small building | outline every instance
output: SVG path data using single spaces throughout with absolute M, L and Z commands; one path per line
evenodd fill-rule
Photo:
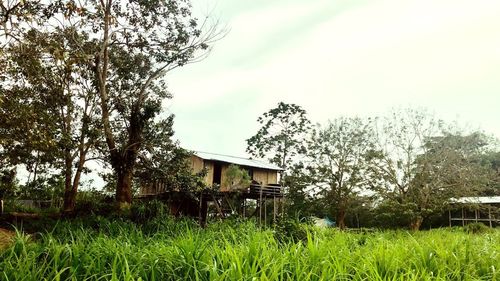
M 451 201 L 453 208 L 449 210 L 449 226 L 457 225 L 455 224 L 458 223 L 462 226 L 472 222 L 481 222 L 492 227 L 500 225 L 500 196 L 484 196 L 482 197 L 464 197 L 452 199 Z
M 193 174 L 205 171 L 204 181 L 206 189 L 198 194 L 186 194 L 182 195 L 169 189 L 161 183 L 155 183 L 148 186 L 141 186 L 139 193 L 139 197 L 144 198 L 152 197 L 159 198 L 169 198 L 172 213 L 188 213 L 192 215 L 198 211 L 202 224 L 206 219 L 208 205 L 212 206 L 217 211 L 217 215 L 224 217 L 229 214 L 239 213 L 245 216 L 254 215 L 258 215 L 259 219 L 266 221 L 267 209 L 266 201 L 272 200 L 273 206 L 273 217 L 275 218 L 278 210 L 277 205 L 283 196 L 283 189 L 279 183 L 279 175 L 283 169 L 273 164 L 267 163 L 259 160 L 204 152 L 194 152 L 189 159 Z M 236 165 L 247 172 L 252 182 L 247 186 L 235 188 L 229 185 L 226 179 L 227 175 L 226 173 L 230 165 Z M 253 214 L 246 214 L 246 199 L 256 200 L 256 205 Z M 180 206 L 189 206 L 190 210 Z M 171 201 L 175 195 L 175 202 Z
M 204 180 L 207 187 L 208 186 L 219 185 L 221 192 L 231 191 L 225 178 L 228 167 L 232 164 L 238 165 L 242 169 L 247 171 L 254 185 L 273 187 L 279 187 L 278 180 L 279 172 L 283 170 L 278 166 L 257 160 L 211 153 L 201 152 L 195 152 L 191 157 L 191 166 L 194 173 L 200 172 L 204 169 L 206 169 L 207 173 Z

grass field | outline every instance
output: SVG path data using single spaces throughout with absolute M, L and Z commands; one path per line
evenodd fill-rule
M 469 234 L 460 229 L 442 229 L 412 233 L 404 231 L 389 231 L 369 233 L 353 233 L 339 232 L 333 229 L 321 230 L 303 226 L 291 230 L 282 228 L 278 231 L 271 229 L 261 230 L 251 222 L 234 222 L 212 223 L 205 229 L 198 228 L 193 222 L 159 218 L 141 226 L 127 221 L 111 221 L 99 217 L 80 222 L 60 222 L 47 233 L 28 235 L 17 233 L 11 246 L 0 251 L 0 280 L 500 280 L 500 230 L 479 234 Z

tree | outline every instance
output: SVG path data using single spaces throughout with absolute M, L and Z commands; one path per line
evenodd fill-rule
M 490 196 L 500 196 L 500 152 L 498 151 L 492 150 L 487 152 L 482 155 L 480 160 L 483 167 L 485 167 L 489 175 L 489 181 L 486 186 L 481 192 L 481 195 Z
M 384 119 L 378 135 L 380 148 L 384 152 L 380 161 L 373 171 L 385 183 L 372 186 L 384 200 L 384 210 L 394 213 L 406 220 L 411 230 L 418 230 L 425 219 L 445 209 L 450 198 L 472 194 L 479 188 L 481 179 L 484 174 L 479 168 L 475 159 L 484 144 L 482 138 L 475 134 L 467 136 L 451 132 L 445 125 L 443 121 L 437 119 L 423 110 L 407 109 L 400 109 L 392 112 L 390 116 Z
M 89 160 L 87 156 L 92 149 L 96 147 L 98 139 L 98 127 L 95 117 L 97 113 L 97 97 L 90 84 L 90 72 L 87 65 L 88 48 L 87 38 L 76 30 L 76 26 L 70 24 L 66 25 L 62 24 L 58 27 L 48 26 L 38 26 L 19 35 L 15 43 L 11 43 L 5 51 L 6 57 L 9 62 L 5 80 L 0 91 L 5 96 L 4 105 L 0 111 L 1 129 L 4 133 L 3 150 L 13 165 L 24 164 L 30 172 L 34 172 L 33 183 L 37 178 L 41 165 L 58 170 L 63 175 L 65 188 L 63 210 L 71 213 L 75 206 L 76 196 L 81 176 L 85 171 L 85 163 Z
M 134 178 L 136 178 L 139 184 L 144 185 L 160 182 L 172 191 L 182 191 L 191 192 L 198 191 L 205 186 L 203 180 L 205 175 L 204 171 L 193 175 L 191 165 L 189 158 L 192 154 L 188 151 L 179 147 L 178 143 L 171 140 L 174 133 L 172 128 L 173 118 L 173 114 L 167 118 L 155 123 L 154 126 L 149 126 L 145 132 L 145 137 L 148 141 L 144 143 L 139 152 L 137 166 L 134 173 Z
M 88 152 L 89 135 L 74 137 L 77 133 L 72 124 L 79 124 L 82 132 L 88 133 L 87 127 L 94 123 L 90 115 L 95 111 L 100 120 L 99 125 L 102 131 L 106 149 L 100 149 L 116 173 L 116 199 L 120 206 L 131 204 L 131 183 L 141 149 L 149 140 L 144 135 L 160 121 L 161 102 L 170 96 L 162 79 L 168 71 L 203 58 L 207 53 L 208 47 L 220 34 L 216 24 L 209 26 L 207 19 L 201 26 L 191 15 L 189 2 L 184 0 L 126 1 L 118 0 L 86 1 L 59 0 L 41 4 L 37 13 L 25 13 L 14 7 L 24 7 L 25 1 L 8 9 L 9 13 L 26 22 L 8 20 L 10 29 L 8 33 L 13 39 L 12 29 L 23 35 L 25 29 L 32 34 L 40 33 L 31 49 L 34 56 L 28 73 L 31 78 L 35 77 L 43 82 L 44 89 L 31 82 L 23 86 L 25 94 L 28 90 L 44 91 L 44 95 L 52 97 L 52 92 L 57 96 L 48 103 L 64 106 L 63 110 L 51 112 L 48 116 L 61 116 L 63 121 L 53 125 L 57 129 L 45 131 L 60 134 L 55 136 L 66 149 L 69 143 L 80 143 L 76 146 L 79 159 L 85 159 L 82 155 Z M 67 152 L 72 148 L 64 150 L 66 167 L 65 174 L 71 174 L 68 163 L 75 154 Z M 68 198 L 73 197 L 76 189 L 67 189 Z M 10 84 L 16 79 L 4 79 L 4 84 Z M 30 71 L 39 64 L 38 73 Z M 74 112 L 84 112 L 75 119 Z M 84 80 L 86 85 L 75 85 Z M 48 78 L 42 76 L 44 70 Z M 96 101 L 99 108 L 93 107 Z M 49 61 L 44 60 L 48 54 Z
M 234 164 L 232 164 L 226 169 L 225 174 L 225 184 L 228 188 L 230 190 L 240 189 L 244 189 L 249 187 L 251 183 L 251 179 L 247 171 Z
M 220 34 L 216 26 L 209 26 L 206 32 L 201 31 L 207 27 L 204 23 L 200 28 L 196 19 L 191 16 L 190 5 L 187 0 L 149 1 L 133 1 L 104 0 L 100 1 L 89 1 L 91 7 L 86 7 L 85 11 L 98 11 L 94 13 L 88 13 L 86 18 L 98 38 L 94 55 L 92 68 L 94 73 L 96 89 L 100 100 L 101 118 L 109 162 L 116 175 L 116 200 L 120 208 L 129 205 L 132 199 L 131 187 L 132 179 L 141 147 L 145 144 L 144 132 L 146 127 L 154 125 L 156 116 L 160 113 L 162 100 L 169 97 L 162 79 L 166 73 L 180 66 L 199 60 L 198 51 L 206 51 L 208 47 Z
M 379 146 L 383 153 L 383 157 L 374 171 L 378 176 L 376 177 L 384 179 L 383 185 L 375 185 L 371 187 L 385 200 L 391 202 L 390 206 L 394 206 L 393 212 L 398 212 L 405 213 L 408 218 L 408 224 L 414 229 L 419 228 L 423 220 L 422 214 L 418 212 L 414 200 L 410 194 L 410 190 L 415 190 L 412 185 L 417 172 L 418 163 L 417 162 L 417 156 L 425 153 L 424 141 L 432 136 L 436 135 L 441 125 L 441 122 L 423 110 L 419 110 L 409 108 L 405 109 L 394 109 L 388 116 L 383 119 L 377 133 Z
M 16 170 L 12 169 L 0 169 L 0 200 L 2 200 L 7 197 L 11 196 L 15 193 L 17 185 L 16 176 Z
M 293 162 L 293 158 L 299 155 L 304 155 L 306 147 L 304 143 L 310 127 L 310 122 L 306 116 L 306 111 L 299 106 L 294 104 L 288 104 L 280 102 L 277 107 L 266 112 L 260 117 L 257 120 L 262 126 L 255 135 L 247 140 L 247 152 L 255 157 L 262 158 L 267 158 L 271 162 L 279 166 L 284 169 L 283 174 L 286 175 L 289 167 Z
M 369 182 L 368 176 L 375 159 L 379 154 L 376 150 L 376 144 L 370 120 L 366 121 L 359 118 L 338 118 L 328 123 L 324 128 L 319 126 L 313 131 L 311 140 L 308 149 L 308 158 L 310 162 L 308 169 L 311 175 L 312 182 L 318 190 L 318 194 L 323 202 L 323 206 L 328 209 L 333 209 L 336 219 L 337 224 L 341 229 L 345 228 L 345 218 L 351 199 L 362 191 L 367 189 Z
M 19 34 L 23 32 L 26 27 L 26 21 L 35 25 L 39 15 L 43 14 L 47 20 L 52 14 L 50 10 L 47 10 L 40 0 L 9 0 L 9 1 L 0 1 L 0 38 L 4 40 L 0 42 L 1 50 L 5 47 L 12 41 L 18 40 Z
M 52 16 L 51 10 L 44 9 L 39 0 L 34 1 L 26 0 L 12 0 L 10 1 L 1 1 L 0 4 L 0 110 L 10 105 L 6 99 L 7 97 L 4 91 L 5 83 L 11 82 L 7 79 L 6 71 L 9 67 L 8 56 L 5 51 L 14 42 L 18 42 L 19 38 L 25 33 L 28 26 L 24 23 L 29 22 L 32 26 L 39 23 L 39 16 L 43 14 L 46 20 Z M 10 142 L 6 135 L 5 128 L 10 126 L 12 129 L 17 125 L 24 129 L 21 123 L 14 122 L 25 119 L 18 118 L 13 122 L 8 122 L 5 118 L 0 121 L 2 125 L 0 129 L 0 155 L 2 159 L 0 168 L 2 171 L 13 172 L 15 173 L 16 167 L 12 164 L 11 157 L 15 156 L 7 152 L 5 147 Z M 26 113 L 25 108 L 21 107 L 13 116 L 18 117 Z M 29 162 L 33 165 L 33 157 L 30 157 Z
M 441 136 L 437 136 L 426 140 L 424 144 L 426 152 L 418 156 L 416 160 L 417 165 L 416 172 L 409 190 L 409 194 L 415 204 L 415 208 L 414 212 L 420 215 L 424 219 L 434 214 L 442 213 L 448 206 L 451 199 L 459 197 L 475 195 L 481 192 L 488 184 L 491 178 L 491 174 L 489 168 L 481 165 L 480 160 L 488 144 L 487 140 L 484 134 L 478 132 L 467 134 L 444 131 Z M 418 229 L 416 225 L 413 229 Z
M 310 191 L 311 187 L 311 177 L 302 160 L 288 167 L 288 174 L 283 180 L 282 184 L 286 187 L 286 200 L 284 201 L 286 214 L 292 218 L 305 218 L 317 213 L 318 205 L 314 203 L 312 195 Z

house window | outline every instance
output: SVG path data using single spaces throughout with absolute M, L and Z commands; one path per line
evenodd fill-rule
M 220 162 L 214 162 L 214 169 L 213 180 L 213 184 L 219 184 L 220 186 L 221 182 L 222 170 L 222 166 Z

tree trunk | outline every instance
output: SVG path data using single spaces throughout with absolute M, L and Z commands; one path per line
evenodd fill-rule
M 345 221 L 346 210 L 343 208 L 337 210 L 336 219 L 337 226 L 341 229 L 345 229 L 346 228 Z
M 65 153 L 66 154 L 65 159 L 65 186 L 63 206 L 63 212 L 65 213 L 69 213 L 73 211 L 74 209 L 74 202 L 71 201 L 74 200 L 73 196 L 74 198 L 77 194 L 73 194 L 72 177 L 72 168 L 73 160 L 71 157 L 71 151 L 66 150 Z
M 413 219 L 410 224 L 410 229 L 413 231 L 418 231 L 420 228 L 423 221 L 423 218 L 419 216 L 418 216 L 414 218 Z
M 131 190 L 132 184 L 132 179 L 133 173 L 132 169 L 122 169 L 120 170 L 116 170 L 117 175 L 116 196 L 116 201 L 118 205 L 119 209 L 127 208 L 132 202 L 132 194 Z
M 76 196 L 77 194 L 80 181 L 81 175 L 83 171 L 84 161 L 85 163 L 84 159 L 80 159 L 79 164 L 77 168 L 77 170 L 73 179 L 73 182 L 69 189 L 65 189 L 64 200 L 63 208 L 63 212 L 69 214 L 73 212 L 75 208 L 76 202 Z
M 72 214 L 75 208 L 76 200 L 77 189 L 73 186 L 71 186 L 69 190 L 65 190 L 64 197 L 63 212 L 66 214 Z

